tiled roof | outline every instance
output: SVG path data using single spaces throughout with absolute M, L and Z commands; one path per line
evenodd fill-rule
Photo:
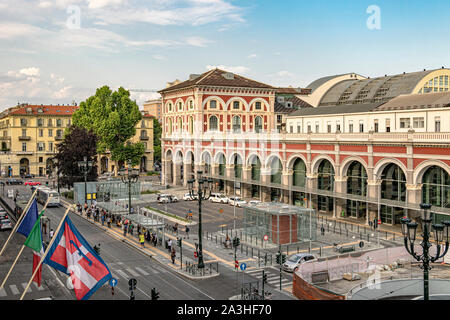
M 378 103 L 358 104 L 341 105 L 331 106 L 318 106 L 320 107 L 301 109 L 289 115 L 291 116 L 308 116 L 325 115 L 340 114 L 355 113 L 368 112 L 372 111 L 385 102 L 376 102 Z
M 22 106 L 15 107 L 8 109 L 6 114 L 13 115 L 38 115 L 40 114 L 45 115 L 51 115 L 70 116 L 80 107 L 76 106 L 70 106 L 60 105 L 62 106 L 54 105 L 20 105 Z
M 300 109 L 309 108 L 313 108 L 313 106 L 312 106 L 306 102 L 295 96 L 290 96 L 292 97 L 284 97 L 284 103 L 279 101 L 275 99 L 274 109 L 275 113 L 287 113 L 289 114 Z M 290 102 L 292 103 L 292 107 L 288 107 L 286 106 L 286 102 Z
M 190 79 L 170 87 L 164 89 L 159 91 L 159 93 L 185 88 L 196 86 L 208 85 L 211 86 L 223 86 L 236 87 L 255 88 L 259 88 L 276 89 L 269 85 L 246 78 L 230 72 L 225 71 L 218 69 L 214 69 L 199 75 L 195 76 Z M 226 75 L 231 75 L 233 76 L 227 79 Z
M 374 111 L 383 111 L 406 110 L 420 109 L 431 108 L 438 108 L 450 106 L 450 92 L 436 92 L 438 93 L 414 94 L 401 95 L 389 101 L 375 109 Z

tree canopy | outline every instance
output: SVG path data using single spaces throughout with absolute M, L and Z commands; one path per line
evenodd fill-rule
M 91 131 L 72 125 L 67 131 L 62 142 L 56 145 L 57 151 L 56 158 L 58 161 L 59 169 L 59 173 L 62 174 L 61 183 L 73 186 L 74 182 L 84 181 L 84 176 L 80 171 L 78 167 L 78 161 L 83 161 L 84 156 L 87 156 L 88 161 L 94 161 L 93 166 L 88 175 L 88 181 L 95 181 L 97 178 L 97 168 L 96 164 L 97 146 L 97 136 Z
M 161 161 L 161 142 L 160 138 L 161 138 L 162 129 L 161 125 L 158 120 L 157 118 L 153 119 L 153 135 L 154 139 L 153 143 L 154 147 L 154 161 Z
M 132 165 L 137 165 L 145 151 L 144 145 L 140 142 L 132 144 L 129 140 L 136 134 L 136 125 L 143 118 L 135 101 L 131 100 L 129 91 L 121 87 L 116 91 L 113 92 L 107 85 L 97 89 L 95 94 L 84 101 L 80 103 L 80 107 L 73 115 L 73 121 L 74 125 L 93 131 L 98 136 L 97 153 L 104 153 L 109 149 L 112 161 L 125 161 L 132 160 Z

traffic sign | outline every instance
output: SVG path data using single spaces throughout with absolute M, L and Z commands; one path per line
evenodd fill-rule
M 109 283 L 111 287 L 115 287 L 117 284 L 118 280 L 115 278 L 111 278 L 109 282 Z
M 240 266 L 240 268 L 242 271 L 246 271 L 245 270 L 247 266 L 246 263 L 242 263 Z
M 221 207 L 219 210 L 219 213 L 223 213 L 224 211 Z
M 263 239 L 264 241 L 268 241 L 269 238 L 268 235 L 264 235 Z
M 235 260 L 235 268 L 237 269 L 239 266 L 239 264 L 237 260 Z
M 136 287 L 137 280 L 135 278 L 131 278 L 128 283 L 130 287 L 130 290 L 134 290 Z
M 381 225 L 381 220 L 379 219 L 378 221 L 378 225 Z

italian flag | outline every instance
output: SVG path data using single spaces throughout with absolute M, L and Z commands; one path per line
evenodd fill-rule
M 26 246 L 33 250 L 33 273 L 34 273 L 44 253 L 42 242 L 42 236 L 40 220 L 44 212 L 43 210 L 39 215 L 33 227 L 24 244 Z M 33 279 L 34 283 L 35 281 L 39 287 L 41 286 L 42 272 L 42 264 L 38 271 Z

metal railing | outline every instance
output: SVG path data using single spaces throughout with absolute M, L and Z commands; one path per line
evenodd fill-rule
M 217 274 L 219 273 L 219 265 L 218 261 L 213 261 L 215 262 L 208 262 L 203 265 L 206 267 L 198 269 L 198 263 L 189 262 L 185 262 L 185 271 L 194 276 L 201 276 Z

